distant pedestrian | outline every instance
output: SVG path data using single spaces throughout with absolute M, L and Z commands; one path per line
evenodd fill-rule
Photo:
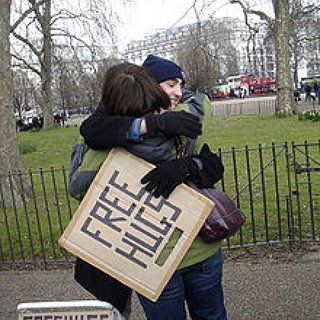
M 36 116 L 35 115 L 32 119 L 32 127 L 36 129 L 40 129 L 40 122 L 38 117 Z
M 56 113 L 55 115 L 54 113 L 54 122 L 57 126 L 61 126 L 62 116 L 60 114 Z
M 245 97 L 245 89 L 241 87 L 239 89 L 239 97 L 240 99 L 244 99 Z
M 297 89 L 295 89 L 294 92 L 294 98 L 296 102 L 301 101 L 301 95 L 299 90 Z
M 21 132 L 24 124 L 23 125 L 23 121 L 21 117 L 17 117 L 19 118 L 16 118 L 16 130 L 17 132 Z
M 315 98 L 319 98 L 319 85 L 317 81 L 316 80 L 313 84 L 313 90 L 315 94 Z
M 306 93 L 305 97 L 305 101 L 308 101 L 312 99 L 314 102 L 315 98 L 311 93 L 312 89 L 309 83 L 306 83 L 305 88 L 305 93 Z

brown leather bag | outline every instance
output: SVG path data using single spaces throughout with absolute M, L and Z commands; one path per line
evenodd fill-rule
M 214 202 L 215 206 L 209 215 L 201 229 L 200 234 L 201 238 L 206 242 L 212 242 L 222 240 L 227 238 L 235 234 L 240 228 L 244 223 L 246 219 L 243 213 L 236 205 L 223 191 L 216 187 L 210 188 L 205 188 L 201 189 L 196 186 L 192 181 L 187 182 L 188 186 L 189 186 L 205 196 Z

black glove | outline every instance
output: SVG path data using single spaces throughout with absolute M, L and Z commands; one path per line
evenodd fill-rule
M 206 143 L 202 147 L 199 155 L 194 157 L 200 160 L 202 164 L 202 168 L 197 176 L 198 181 L 192 181 L 197 184 L 198 188 L 207 188 L 211 187 L 220 180 L 222 179 L 224 171 L 224 167 L 219 156 L 211 151 Z
M 193 139 L 202 133 L 201 129 L 202 125 L 201 124 L 198 117 L 188 112 L 182 111 L 175 112 L 165 112 L 161 114 L 150 114 L 145 117 L 147 128 L 147 132 L 146 136 L 150 137 L 161 133 L 168 137 L 177 135 L 181 135 L 186 136 Z
M 178 185 L 187 180 L 195 180 L 199 170 L 198 166 L 191 157 L 185 157 L 183 158 L 176 159 L 162 163 L 161 165 L 153 169 L 142 178 L 141 181 L 142 184 L 146 184 L 145 189 L 150 192 L 157 198 L 161 195 L 165 198 L 168 198 L 170 194 L 175 188 Z

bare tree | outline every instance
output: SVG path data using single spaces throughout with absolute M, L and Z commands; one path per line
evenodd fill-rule
M 113 56 L 101 59 L 95 63 L 85 64 L 75 56 L 71 61 L 62 57 L 55 59 L 55 68 L 54 72 L 56 76 L 53 88 L 55 104 L 55 108 L 66 113 L 74 113 L 89 110 L 93 110 L 99 103 L 105 70 L 112 65 L 120 62 L 120 59 L 113 57 Z
M 9 177 L 8 172 L 16 172 L 22 170 L 19 154 L 19 144 L 15 126 L 15 121 L 13 103 L 12 76 L 11 66 L 10 49 L 9 37 L 10 31 L 10 12 L 11 0 L 2 0 L 0 6 L 0 115 L 1 113 L 0 122 L 0 195 L 1 205 L 8 205 L 12 199 L 12 192 L 17 201 L 19 200 L 19 182 L 15 180 L 15 176 Z
M 205 89 L 215 83 L 216 79 L 215 62 L 214 55 L 210 47 L 203 38 L 197 34 L 191 34 L 186 40 L 186 42 L 182 43 L 178 50 L 177 57 L 177 62 L 182 66 L 185 73 L 186 82 L 188 83 L 193 90 L 200 89 Z
M 14 109 L 20 118 L 22 117 L 22 112 L 31 110 L 35 105 L 35 88 L 33 82 L 33 80 L 28 77 L 27 73 L 20 70 L 18 70 L 13 73 L 13 91 L 14 105 Z
M 229 0 L 230 3 L 240 5 L 247 20 L 248 15 L 253 15 L 257 16 L 266 23 L 272 32 L 275 41 L 277 76 L 277 90 L 276 111 L 281 114 L 292 115 L 295 111 L 295 105 L 293 95 L 292 66 L 291 68 L 290 36 L 291 31 L 290 28 L 290 4 L 288 0 L 270 0 L 273 10 L 274 18 L 263 10 L 252 9 L 250 5 L 250 1 L 246 3 L 241 0 Z
M 217 79 L 225 80 L 228 76 L 240 73 L 239 72 L 238 61 L 236 48 L 232 44 L 232 31 L 227 24 L 222 21 L 217 21 L 212 18 L 205 23 L 203 28 L 205 29 L 208 37 L 208 41 L 214 53 L 215 65 L 215 70 Z
M 51 0 L 39 0 L 41 1 L 28 0 L 29 6 L 18 18 L 11 27 L 11 32 L 16 39 L 22 43 L 24 48 L 28 47 L 30 51 L 35 56 L 37 61 L 31 60 L 33 61 L 28 60 L 25 56 L 16 54 L 16 52 L 12 54 L 14 58 L 22 63 L 24 67 L 36 73 L 41 80 L 41 103 L 44 121 L 44 129 L 50 129 L 54 127 L 51 84 L 52 80 L 52 55 L 51 18 Z M 42 38 L 38 43 L 32 42 L 32 32 L 28 30 L 27 36 L 20 33 L 18 30 L 25 21 L 24 21 L 31 13 L 35 16 L 31 19 L 36 22 L 36 29 L 41 30 Z
M 242 0 L 228 0 L 234 4 L 239 4 L 242 8 L 247 20 L 247 15 L 254 15 L 258 16 L 267 23 L 269 27 L 272 30 L 275 40 L 277 74 L 277 95 L 276 110 L 278 113 L 282 113 L 290 115 L 294 112 L 294 107 L 295 107 L 293 95 L 293 89 L 290 62 L 289 37 L 289 4 L 287 0 L 272 0 L 275 18 L 270 17 L 266 12 L 253 9 L 251 9 L 250 5 L 245 4 Z
M 290 0 L 290 46 L 292 62 L 293 72 L 293 78 L 294 84 L 296 89 L 298 89 L 298 73 L 299 67 L 302 61 L 306 59 L 310 61 L 312 60 L 312 55 L 318 51 L 314 46 L 320 39 L 319 28 L 319 15 L 318 17 L 319 10 L 319 6 L 313 5 L 311 3 L 307 6 L 304 6 L 302 0 Z M 319 61 L 318 57 L 315 59 Z
M 191 7 L 193 9 L 197 19 L 197 23 L 195 28 L 189 28 L 189 35 L 180 45 L 178 49 L 177 58 L 178 63 L 182 66 L 186 74 L 185 77 L 192 90 L 205 89 L 209 87 L 216 82 L 216 76 L 214 54 L 208 40 L 207 34 L 203 29 L 200 18 L 200 14 L 196 6 L 198 0 L 195 0 Z
M 120 59 L 113 56 L 110 56 L 105 58 L 98 62 L 97 66 L 93 67 L 90 72 L 83 70 L 82 75 L 80 79 L 80 85 L 83 89 L 82 91 L 84 95 L 83 99 L 86 106 L 91 109 L 95 108 L 99 102 L 101 97 L 102 87 L 104 80 L 104 75 L 106 70 L 111 66 L 115 64 L 120 63 Z
M 17 17 L 11 28 L 12 34 L 20 44 L 19 46 L 15 45 L 14 58 L 20 63 L 22 68 L 25 68 L 36 74 L 40 80 L 41 94 L 41 107 L 43 111 L 44 121 L 44 129 L 48 129 L 53 128 L 54 124 L 53 115 L 54 103 L 52 93 L 54 77 L 54 55 L 66 55 L 63 48 L 68 48 L 69 53 L 73 51 L 72 58 L 85 50 L 86 59 L 97 60 L 101 54 L 105 54 L 107 50 L 107 45 L 112 50 L 116 45 L 117 40 L 114 26 L 117 20 L 117 16 L 112 9 L 113 2 L 100 0 L 83 1 L 69 10 L 67 1 L 61 2 L 50 0 L 20 0 L 21 7 L 17 8 L 15 15 Z M 79 60 L 85 59 L 82 55 Z M 30 55 L 25 55 L 27 51 Z M 131 2 L 123 0 L 122 2 Z M 81 50 L 77 49 L 81 46 Z
M 248 26 L 249 33 L 249 37 L 247 38 L 247 42 L 246 49 L 248 60 L 248 65 L 250 66 L 250 70 L 247 70 L 248 73 L 252 74 L 256 77 L 260 77 L 260 71 L 258 65 L 259 65 L 256 42 L 256 38 L 258 33 L 261 26 L 259 23 L 254 25 L 250 24 L 248 20 L 247 16 L 245 16 L 245 21 L 247 28 Z
M 310 76 L 312 76 L 319 75 L 320 71 L 320 56 L 319 52 L 320 44 L 320 17 L 319 13 L 318 13 L 311 18 L 309 22 L 312 27 L 310 28 L 309 28 L 308 32 L 310 40 L 307 44 L 305 50 L 305 57 L 308 62 L 308 68 L 310 71 Z
M 193 89 L 204 89 L 212 87 L 218 80 L 224 80 L 230 75 L 239 73 L 239 70 L 237 60 L 237 53 L 235 48 L 232 44 L 231 37 L 231 30 L 222 22 L 217 21 L 212 18 L 203 22 L 198 21 L 196 27 L 191 26 L 190 30 L 190 34 L 180 45 L 177 51 L 177 59 L 180 65 L 182 65 L 185 72 L 187 81 Z

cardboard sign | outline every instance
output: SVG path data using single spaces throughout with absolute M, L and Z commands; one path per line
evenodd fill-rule
M 23 303 L 19 304 L 17 308 L 19 320 L 63 320 L 67 319 L 90 320 L 114 320 L 121 319 L 120 313 L 116 310 L 109 303 L 95 300 L 76 300 L 78 301 L 57 302 L 59 301 L 49 302 L 43 302 Z
M 59 241 L 60 245 L 72 253 L 112 276 L 151 300 L 156 301 L 193 241 L 214 205 L 210 200 L 185 185 L 178 186 L 172 193 L 168 199 L 162 198 L 155 198 L 143 188 L 140 179 L 155 166 L 122 149 L 117 148 L 111 151 L 96 176 L 73 218 Z M 169 249 L 167 245 L 168 241 L 173 248 Z

